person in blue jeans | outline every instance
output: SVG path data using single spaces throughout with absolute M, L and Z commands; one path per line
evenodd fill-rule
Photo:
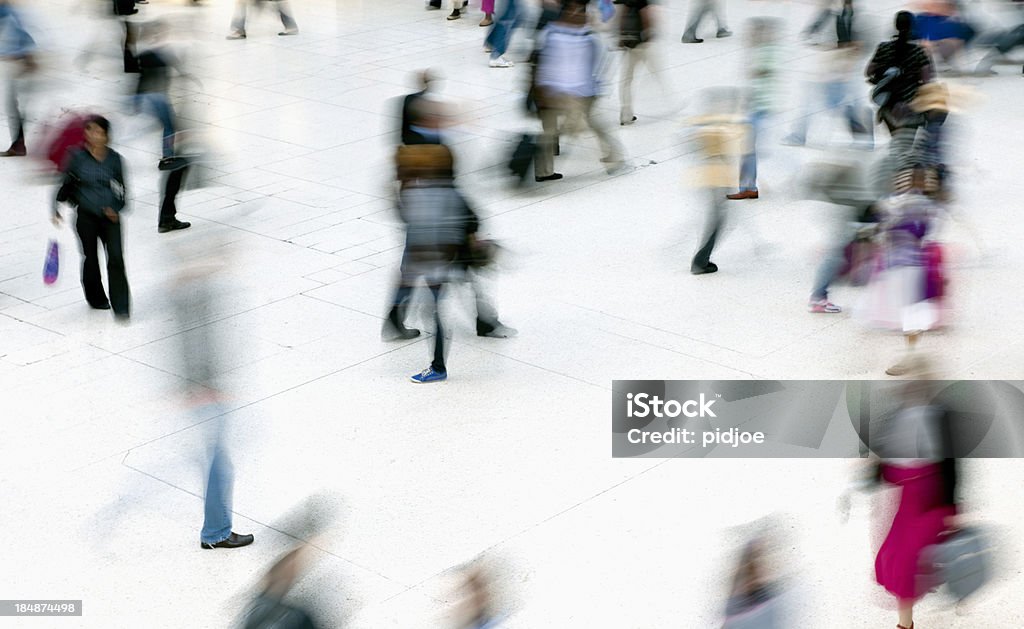
M 860 57 L 857 44 L 840 39 L 837 48 L 828 52 L 822 62 L 822 75 L 816 82 L 828 112 L 836 112 L 842 115 L 851 134 L 866 149 L 873 149 L 873 125 L 870 124 L 871 112 L 858 105 L 856 98 L 851 96 L 850 81 L 855 65 L 859 63 Z M 792 146 L 804 146 L 811 119 L 811 115 L 806 111 L 813 101 L 810 97 L 805 100 L 805 111 L 796 121 L 793 130 L 782 142 Z
M 199 326 L 180 336 L 182 343 L 180 347 L 183 372 L 191 389 L 187 391 L 196 419 L 215 427 L 207 445 L 208 467 L 205 471 L 204 518 L 200 539 L 202 549 L 233 549 L 253 544 L 254 535 L 235 533 L 232 528 L 233 471 L 228 453 L 224 417 L 228 411 L 226 398 L 218 387 L 217 379 L 223 368 L 218 359 L 223 351 L 209 326 Z M 212 320 L 217 297 L 225 293 L 225 288 L 216 284 L 216 274 L 223 269 L 226 261 L 216 259 L 224 250 L 218 243 L 208 242 L 198 246 L 187 246 L 179 242 L 177 253 L 180 263 L 173 301 L 175 316 L 182 328 L 195 326 L 195 322 Z
M 520 0 L 505 0 L 504 10 L 493 26 L 485 42 L 485 49 L 489 50 L 491 56 L 489 64 L 491 68 L 508 68 L 513 67 L 514 63 L 504 57 L 509 47 L 513 30 L 520 24 L 522 15 Z
M 726 195 L 729 200 L 759 199 L 757 183 L 757 142 L 768 119 L 777 106 L 779 51 L 775 43 L 776 39 L 777 25 L 774 20 L 767 18 L 757 18 L 752 20 L 751 33 L 751 45 L 748 71 L 750 75 L 750 92 L 748 106 L 748 140 L 746 150 L 741 163 L 739 192 Z

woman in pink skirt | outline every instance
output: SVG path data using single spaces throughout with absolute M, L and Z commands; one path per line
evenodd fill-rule
M 956 460 L 952 457 L 951 431 L 948 412 L 943 407 L 930 404 L 926 383 L 918 381 L 908 385 L 904 405 L 887 423 L 881 448 L 882 452 L 893 457 L 882 459 L 879 468 L 881 481 L 901 488 L 900 503 L 888 534 L 878 552 L 875 563 L 876 580 L 898 601 L 899 620 L 898 629 L 914 629 L 913 606 L 925 593 L 919 585 L 921 576 L 930 572 L 930 566 L 922 565 L 922 553 L 927 547 L 940 543 L 947 532 L 952 529 L 957 511 L 956 500 Z

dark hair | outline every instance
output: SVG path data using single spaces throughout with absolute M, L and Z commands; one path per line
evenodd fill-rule
M 85 126 L 92 124 L 99 126 L 103 130 L 105 134 L 109 135 L 110 131 L 110 124 L 109 120 L 102 116 L 98 115 L 93 115 L 86 118 Z
M 906 55 L 910 46 L 911 35 L 914 21 L 914 15 L 907 11 L 901 11 L 896 14 L 895 21 L 895 26 L 897 30 L 896 49 L 896 53 L 898 57 L 902 57 Z

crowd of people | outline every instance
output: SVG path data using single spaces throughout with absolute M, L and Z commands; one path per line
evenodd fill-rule
M 842 140 L 865 158 L 822 165 L 808 184 L 818 197 L 849 209 L 838 239 L 820 261 L 807 307 L 811 314 L 843 313 L 829 293 L 835 283 L 866 284 L 854 314 L 865 323 L 900 332 L 907 352 L 885 370 L 891 376 L 921 375 L 923 360 L 918 349 L 921 335 L 944 324 L 949 278 L 943 246 L 935 236 L 952 203 L 955 166 L 944 141 L 953 98 L 943 73 L 961 73 L 971 47 L 988 48 L 973 73 L 987 75 L 1024 41 L 1024 24 L 990 34 L 980 30 L 953 0 L 932 1 L 894 15 L 893 36 L 874 47 L 863 35 L 854 0 L 827 0 L 800 34 L 818 47 L 818 71 L 802 99 L 803 112 L 783 141 L 790 146 L 808 146 L 823 112 L 837 116 L 850 136 Z M 641 63 L 658 79 L 662 65 L 652 43 L 666 34 L 655 0 L 543 0 L 538 12 L 520 0 L 482 0 L 483 45 L 491 69 L 511 68 L 512 35 L 534 15 L 524 101 L 536 124 L 516 154 L 532 165 L 535 183 L 557 185 L 561 137 L 589 129 L 597 139 L 601 165 L 610 176 L 629 175 L 632 166 L 618 127 L 604 119 L 599 104 L 617 83 L 619 128 L 637 123 L 634 76 Z M 439 94 L 437 73 L 427 68 L 418 74 L 421 89 L 403 99 L 394 158 L 395 204 L 406 238 L 393 296 L 383 319 L 383 340 L 409 341 L 422 335 L 410 318 L 410 304 L 419 286 L 426 287 L 433 344 L 428 366 L 410 377 L 417 384 L 437 383 L 449 378 L 450 327 L 439 305 L 449 286 L 466 285 L 473 291 L 475 334 L 503 340 L 517 333 L 501 321 L 491 296 L 494 263 L 503 249 L 484 234 L 470 191 L 460 187 L 458 148 L 448 141 L 451 111 Z M 46 149 L 54 175 L 52 218 L 58 225 L 71 207 L 82 254 L 81 281 L 86 304 L 129 322 L 132 309 L 121 219 L 133 198 L 124 157 L 110 145 L 117 131 L 101 112 L 70 116 Z M 781 25 L 776 18 L 755 18 L 746 27 L 745 85 L 732 94 L 706 101 L 706 111 L 686 119 L 694 131 L 709 205 L 704 235 L 693 239 L 692 274 L 706 276 L 720 270 L 712 258 L 732 203 L 760 199 L 758 172 L 767 126 L 782 109 Z M 178 218 L 176 200 L 197 157 L 185 151 L 171 84 L 182 78 L 200 83 L 171 42 L 169 23 L 131 19 L 146 1 L 110 2 L 110 18 L 119 22 L 125 73 L 137 75 L 129 104 L 135 115 L 153 117 L 162 127 L 156 169 L 165 174 L 157 228 L 162 234 L 191 228 Z M 914 581 L 920 553 L 954 527 L 956 474 L 952 455 L 939 446 L 926 455 L 901 455 L 879 464 L 877 478 L 902 488 L 901 511 L 877 559 L 877 581 L 899 600 L 899 629 L 913 629 L 913 604 L 923 593 Z M 2 155 L 18 159 L 29 154 L 23 96 L 39 70 L 36 42 L 12 0 L 0 0 L 0 50 L 11 76 L 5 88 L 11 145 Z M 219 435 L 211 447 L 201 547 L 212 550 L 248 546 L 254 537 L 232 532 L 229 464 Z M 289 552 L 273 565 L 247 626 L 313 626 L 304 612 L 283 610 L 281 602 L 304 563 L 302 549 Z M 775 595 L 762 567 L 763 543 L 754 541 L 744 548 L 726 616 L 763 605 Z M 500 616 L 488 607 L 486 576 L 470 567 L 464 580 L 471 602 L 465 627 L 495 627 Z M 699 27 L 709 12 L 715 18 L 717 39 L 732 37 L 720 0 L 695 1 L 680 43 L 700 44 Z M 300 31 L 288 1 L 272 2 L 284 27 L 279 36 L 297 36 Z M 246 39 L 247 0 L 239 0 L 227 39 Z M 911 390 L 899 417 L 911 422 L 925 406 Z M 467 0 L 454 0 L 446 19 L 456 21 L 472 10 Z M 607 76 L 608 56 L 620 52 L 619 77 Z M 205 342 L 184 352 L 191 359 L 211 352 Z M 105 249 L 107 288 L 102 285 L 99 244 Z M 441 0 L 430 0 L 427 9 L 441 9 Z M 218 405 L 216 394 L 199 405 Z M 205 290 L 203 300 L 212 300 L 215 291 Z

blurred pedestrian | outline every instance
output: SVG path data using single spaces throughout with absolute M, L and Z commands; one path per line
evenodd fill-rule
M 620 100 L 620 125 L 631 125 L 637 120 L 633 108 L 633 81 L 636 69 L 642 63 L 646 65 L 650 74 L 659 80 L 666 101 L 670 98 L 664 83 L 659 74 L 661 69 L 658 57 L 651 43 L 656 35 L 655 10 L 651 8 L 652 0 L 619 0 L 624 5 L 619 22 L 619 44 L 624 54 L 619 88 Z
M 273 564 L 260 583 L 261 591 L 247 611 L 242 625 L 242 629 L 313 629 L 317 627 L 309 613 L 301 607 L 285 600 L 295 583 L 302 577 L 309 561 L 308 556 L 311 551 L 307 546 L 300 546 L 288 552 Z
M 805 144 L 811 118 L 810 109 L 819 99 L 824 101 L 828 112 L 841 114 L 848 129 L 857 146 L 868 149 L 873 148 L 873 123 L 869 109 L 865 114 L 865 108 L 856 96 L 851 84 L 855 68 L 861 58 L 859 42 L 851 41 L 845 28 L 840 28 L 836 46 L 819 56 L 818 70 L 819 74 L 810 90 L 820 92 L 803 99 L 803 110 L 796 122 L 793 130 L 783 141 L 786 145 L 801 146 Z
M 493 68 L 509 68 L 515 64 L 504 57 L 509 47 L 513 31 L 520 25 L 523 13 L 520 0 L 502 0 L 505 2 L 504 9 L 492 27 L 485 42 L 485 49 L 489 50 L 490 56 L 489 66 Z
M 681 39 L 682 43 L 703 43 L 703 39 L 697 37 L 697 30 L 702 20 L 708 13 L 712 14 L 717 26 L 716 38 L 727 38 L 733 34 L 727 27 L 723 10 L 721 6 L 721 0 L 694 0 L 696 8 L 691 7 L 691 14 L 689 23 Z
M 872 95 L 873 100 L 879 105 L 878 120 L 886 125 L 891 134 L 900 129 L 913 129 L 923 124 L 923 117 L 912 109 L 911 105 L 920 86 L 930 81 L 933 75 L 933 67 L 928 55 L 922 47 L 912 41 L 913 15 L 906 11 L 900 11 L 895 17 L 896 37 L 880 44 L 866 69 L 866 75 L 870 83 L 876 86 Z
M 741 161 L 739 191 L 726 196 L 731 200 L 759 199 L 759 194 L 757 182 L 758 150 L 758 142 L 764 131 L 767 122 L 778 106 L 778 76 L 781 62 L 780 51 L 776 45 L 777 25 L 774 20 L 767 18 L 755 18 L 751 23 L 750 38 L 747 69 L 750 83 L 747 103 L 748 113 L 748 130 L 746 151 Z
M 773 582 L 765 558 L 765 539 L 755 538 L 746 544 L 742 550 L 726 608 L 726 618 L 722 629 L 744 629 L 748 628 L 767 629 L 777 629 L 782 626 L 778 609 L 778 586 Z
M 879 236 L 881 251 L 880 269 L 872 281 L 861 305 L 859 317 L 874 326 L 902 332 L 906 340 L 907 348 L 905 356 L 885 370 L 888 375 L 901 376 L 914 369 L 919 357 L 915 351 L 920 335 L 940 324 L 942 300 L 944 292 L 941 264 L 941 247 L 928 238 L 935 230 L 943 209 L 924 194 L 925 170 L 919 166 L 912 171 L 910 190 L 897 193 L 874 206 L 881 221 Z
M 126 188 L 122 157 L 109 147 L 110 122 L 100 116 L 92 116 L 85 125 L 85 147 L 74 152 L 67 166 L 53 209 L 55 221 L 60 222 L 62 218 L 58 210 L 58 203 L 65 202 L 77 207 L 76 228 L 83 254 L 82 283 L 86 299 L 92 308 L 103 310 L 112 309 L 116 317 L 126 321 L 130 315 L 130 297 L 124 262 L 121 214 L 125 207 Z M 107 253 L 107 273 L 110 291 L 109 301 L 102 284 L 99 265 L 97 241 L 102 242 Z
M 236 0 L 235 10 L 231 25 L 231 33 L 227 36 L 228 40 L 246 39 L 246 22 L 249 3 L 258 8 L 268 1 L 272 3 L 279 15 L 284 29 L 277 34 L 281 36 L 291 36 L 299 34 L 297 24 L 293 17 L 289 0 Z
M 855 484 L 856 488 L 874 488 L 884 484 L 899 487 L 899 504 L 886 536 L 877 553 L 875 563 L 875 580 L 897 599 L 899 629 L 914 629 L 914 606 L 929 590 L 922 585 L 932 581 L 934 568 L 924 558 L 930 549 L 944 542 L 957 527 L 959 495 L 959 478 L 952 416 L 949 409 L 933 401 L 934 394 L 926 364 L 920 362 L 913 373 L 915 378 L 901 385 L 899 406 L 879 428 L 880 437 L 871 439 L 872 451 L 879 457 L 869 464 L 868 472 Z M 849 490 L 840 503 L 844 512 L 849 509 Z
M 8 0 L 0 0 L 0 48 L 0 57 L 10 62 L 11 66 L 6 88 L 6 114 L 10 131 L 11 145 L 0 156 L 25 156 L 27 152 L 24 127 L 25 117 L 22 100 L 36 74 L 37 66 L 35 55 L 37 46 L 33 38 L 27 31 L 19 14 Z
M 420 332 L 404 328 L 404 310 L 417 283 L 422 279 L 430 291 L 435 329 L 433 358 L 429 367 L 410 378 L 417 383 L 439 382 L 448 379 L 445 358 L 445 332 L 440 313 L 439 304 L 443 287 L 451 280 L 462 246 L 476 219 L 465 200 L 454 185 L 454 166 L 451 152 L 444 145 L 399 146 L 397 158 L 398 178 L 401 183 L 398 208 L 401 217 L 406 226 L 406 241 L 401 266 L 401 279 L 393 299 L 393 306 L 385 323 L 385 336 L 390 325 L 402 338 L 414 338 Z
M 601 74 L 603 67 L 603 45 L 587 24 L 587 0 L 566 0 L 557 20 L 547 26 L 542 34 L 544 41 L 539 53 L 533 90 L 543 128 L 535 169 L 535 181 L 540 182 L 562 179 L 563 175 L 554 171 L 554 154 L 559 131 L 559 118 L 563 115 L 571 120 L 583 119 L 597 137 L 603 154 L 601 161 L 611 175 L 624 167 L 624 149 L 598 114 L 596 103 L 601 87 Z
M 196 325 L 214 320 L 219 298 L 226 290 L 218 281 L 225 268 L 224 247 L 214 242 L 177 241 L 174 251 L 178 273 L 173 294 L 173 303 L 178 324 L 183 329 L 190 329 L 187 333 L 179 335 L 182 362 L 188 388 L 185 392 L 197 419 L 212 429 L 212 434 L 206 434 L 206 464 L 204 482 L 204 517 L 199 539 L 201 549 L 236 549 L 253 543 L 254 535 L 234 533 L 233 528 L 232 501 L 234 483 L 227 430 L 227 397 L 217 381 L 224 368 L 220 361 L 225 350 L 211 325 Z

